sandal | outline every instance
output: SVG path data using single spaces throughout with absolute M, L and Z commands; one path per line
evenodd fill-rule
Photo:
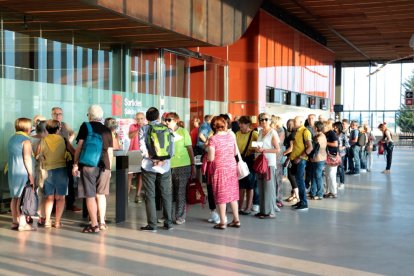
M 103 231 L 106 231 L 108 228 L 106 224 L 104 223 L 100 223 L 99 225 L 99 229 Z
M 54 222 L 56 223 L 52 226 L 55 227 L 57 229 L 59 229 L 63 227 L 63 225 L 60 221 L 59 223 Z
M 45 227 L 45 225 L 46 219 L 41 217 L 39 217 L 39 219 L 37 223 L 37 226 L 40 227 Z
M 25 224 L 27 225 L 21 226 L 18 227 L 18 231 L 35 231 L 36 229 L 29 224 Z
M 50 222 L 45 222 L 44 225 L 45 228 L 51 228 L 52 227 L 52 223 L 49 221 Z
M 286 202 L 290 202 L 294 200 L 295 198 L 295 196 L 291 195 L 293 196 L 288 197 L 290 198 L 285 199 Z
M 12 225 L 10 229 L 16 231 L 18 230 L 19 226 L 19 224 L 17 223 L 12 223 Z
M 249 215 L 252 213 L 250 211 L 242 210 L 238 212 L 240 213 L 238 214 L 245 215 Z
M 217 224 L 212 228 L 222 230 L 226 229 L 226 225 L 224 224 L 219 224 L 221 223 Z
M 98 233 L 100 232 L 99 227 L 99 225 L 93 226 L 89 225 L 87 226 L 80 232 L 85 233 Z
M 277 217 L 275 215 L 271 214 L 262 214 L 264 215 L 258 217 L 261 219 L 274 219 Z
M 258 212 L 260 213 L 257 213 L 253 216 L 258 217 L 265 215 L 265 214 Z
M 228 227 L 240 228 L 241 226 L 240 221 L 232 221 L 232 222 L 227 224 L 227 228 Z

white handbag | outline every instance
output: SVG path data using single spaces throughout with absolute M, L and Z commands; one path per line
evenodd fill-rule
M 248 166 L 242 159 L 240 155 L 239 156 L 239 162 L 237 164 L 238 179 L 240 180 L 248 176 L 250 173 Z

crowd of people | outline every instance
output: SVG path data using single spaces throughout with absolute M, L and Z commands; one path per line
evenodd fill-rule
M 145 112 L 138 112 L 135 117 L 135 123 L 130 125 L 128 135 L 131 140 L 128 150 L 141 151 L 143 158 L 140 172 L 136 176 L 135 203 L 145 202 L 147 225 L 140 227 L 142 231 L 156 232 L 160 221 L 166 230 L 172 230 L 174 224 L 179 225 L 186 223 L 187 183 L 196 176 L 196 156 L 200 157 L 206 169 L 203 178 L 206 183 L 210 213 L 208 221 L 214 223 L 214 229 L 223 230 L 229 227 L 241 228 L 240 216 L 253 215 L 260 219 L 274 219 L 285 203 L 289 202 L 294 210 L 303 211 L 308 209 L 308 200 L 337 199 L 339 190 L 344 187 L 346 174 L 350 177 L 371 171 L 374 151 L 377 145 L 375 137 L 366 124 L 359 126 L 357 122 L 344 119 L 339 122 L 311 114 L 305 119 L 300 116 L 287 120 L 285 128 L 280 117 L 265 113 L 259 113 L 257 125 L 253 124 L 251 116 L 243 116 L 232 119 L 231 114 L 205 115 L 202 122 L 194 117 L 191 133 L 186 129 L 179 115 L 174 112 L 164 113 L 161 117 L 158 108 L 152 107 Z M 85 198 L 90 224 L 82 229 L 82 233 L 97 233 L 109 229 L 105 223 L 107 200 L 110 190 L 111 166 L 114 150 L 121 148 L 117 133 L 118 124 L 115 118 L 104 118 L 102 108 L 98 105 L 91 105 L 88 110 L 88 120 L 81 124 L 77 136 L 63 121 L 63 110 L 57 106 L 52 109 L 52 119 L 48 120 L 41 116 L 36 116 L 33 121 L 27 118 L 20 118 L 15 121 L 15 133 L 10 139 L 8 145 L 8 179 L 11 198 L 12 229 L 21 231 L 34 230 L 32 219 L 20 212 L 21 195 L 26 183 L 37 188 L 40 199 L 38 211 L 38 227 L 63 227 L 61 220 L 64 209 L 76 212 L 80 210 L 74 203 L 76 198 Z M 383 173 L 390 174 L 393 148 L 392 136 L 385 123 L 379 125 L 379 129 L 383 134 L 378 144 L 384 147 L 387 158 L 387 165 Z M 291 183 L 291 193 L 285 200 L 282 182 L 285 178 Z M 237 169 L 242 161 L 246 163 L 250 173 L 241 178 Z M 163 218 L 157 218 L 156 201 L 157 190 L 161 200 Z M 232 208 L 232 221 L 227 219 L 226 211 L 227 203 Z M 265 172 L 257 170 L 259 160 L 265 164 Z M 133 178 L 132 173 L 128 180 L 131 188 Z M 74 179 L 77 183 L 77 190 L 75 194 Z M 52 223 L 52 209 L 55 215 Z

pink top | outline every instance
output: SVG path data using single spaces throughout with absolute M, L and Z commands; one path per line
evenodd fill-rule
M 138 130 L 138 131 L 135 136 L 131 138 L 130 143 L 129 151 L 130 150 L 138 150 L 140 149 L 139 140 L 139 132 L 140 126 L 137 124 L 131 124 L 129 128 L 129 133 L 133 132 Z

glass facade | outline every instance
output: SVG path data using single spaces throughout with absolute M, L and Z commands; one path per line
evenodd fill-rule
M 414 71 L 414 63 L 396 63 L 387 65 L 376 73 L 371 75 L 369 74 L 376 71 L 382 65 L 374 66 L 358 66 L 358 64 L 347 64 L 342 69 L 342 97 L 341 101 L 344 107 L 343 117 L 347 119 L 369 124 L 375 131 L 379 124 L 385 121 L 395 133 L 399 132 L 399 128 L 395 125 L 395 114 L 404 100 L 404 91 L 402 84 Z
M 77 131 L 81 123 L 86 120 L 87 108 L 92 104 L 98 104 L 102 106 L 105 116 L 123 119 L 133 118 L 136 112 L 145 111 L 153 105 L 163 111 L 176 111 L 189 129 L 192 116 L 202 116 L 205 111 L 217 110 L 221 112 L 227 112 L 227 73 L 226 66 L 218 65 L 202 59 L 196 59 L 184 54 L 176 53 L 162 49 L 130 49 L 123 45 L 104 50 L 98 44 L 89 49 L 73 43 L 65 43 L 41 38 L 41 32 L 30 36 L 5 29 L 0 29 L 0 124 L 2 128 L 0 136 L 0 168 L 4 168 L 7 158 L 7 142 L 14 133 L 14 122 L 16 118 L 23 117 L 33 118 L 36 114 L 51 118 L 51 108 L 57 106 L 64 110 L 64 121 Z M 0 186 L 0 192 L 7 190 L 6 176 L 2 174 Z M 71 40 L 75 42 L 77 37 L 73 36 Z M 193 102 L 196 107 L 193 112 Z M 212 91 L 207 93 L 207 89 Z

